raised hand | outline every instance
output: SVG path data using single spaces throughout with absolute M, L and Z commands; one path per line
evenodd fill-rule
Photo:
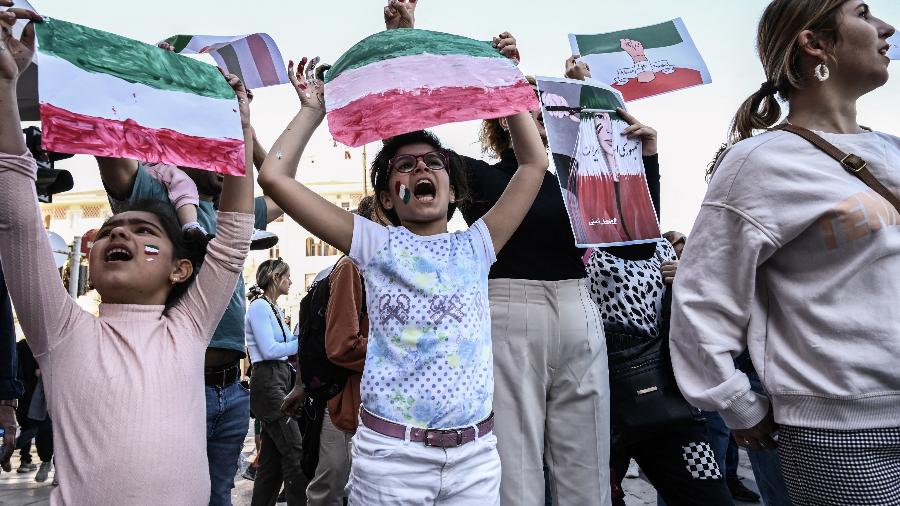
M 644 47 L 640 41 L 626 38 L 620 39 L 620 46 L 632 59 L 635 63 L 647 60 Z
M 581 56 L 576 54 L 567 59 L 565 63 L 565 77 L 572 79 L 583 80 L 591 77 L 591 73 L 589 65 L 587 63 L 578 61 Z
M 508 32 L 503 32 L 498 36 L 493 38 L 492 45 L 500 51 L 505 56 L 513 61 L 517 66 L 520 62 L 520 54 L 516 44 L 516 39 Z
M 297 92 L 301 102 L 302 108 L 306 108 L 325 113 L 324 86 L 321 80 L 315 78 L 315 67 L 319 60 L 316 56 L 313 60 L 308 62 L 306 56 L 298 62 L 295 71 L 293 59 L 289 61 L 287 72 L 291 82 Z
M 226 74 L 225 71 L 219 68 L 225 79 L 235 92 L 237 97 L 241 118 L 242 126 L 245 130 L 251 128 L 250 121 L 250 113 L 249 104 L 250 102 L 249 93 L 242 81 L 235 74 Z
M 385 26 L 387 30 L 401 28 L 414 28 L 415 22 L 415 11 L 417 4 L 417 0 L 389 0 L 388 5 L 384 7 L 384 16 Z
M 622 131 L 622 135 L 630 137 L 637 137 L 641 139 L 642 143 L 642 156 L 651 156 L 657 153 L 657 131 L 652 127 L 642 124 L 631 114 L 621 108 L 617 108 L 616 112 L 630 125 Z
M 17 20 L 26 19 L 35 22 L 42 22 L 42 17 L 32 11 L 16 8 L 12 8 L 0 13 L 0 65 L 0 79 L 8 81 L 16 80 L 21 73 L 27 68 L 31 61 L 35 50 L 35 33 L 33 23 L 28 23 L 19 40 L 12 36 L 12 29 Z M 0 7 L 8 7 L 12 5 L 12 0 L 0 0 Z

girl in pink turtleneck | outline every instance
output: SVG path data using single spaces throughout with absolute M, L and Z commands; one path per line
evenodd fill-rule
M 251 177 L 227 177 L 220 201 L 217 235 L 206 249 L 186 244 L 173 209 L 138 205 L 109 219 L 100 229 L 89 257 L 91 279 L 102 299 L 97 318 L 83 310 L 65 292 L 53 261 L 50 244 L 42 225 L 35 192 L 36 167 L 23 142 L 16 98 L 17 77 L 28 66 L 34 51 L 34 27 L 29 24 L 19 41 L 9 33 L 16 19 L 42 20 L 35 13 L 16 9 L 0 13 L 0 203 L 0 252 L 10 294 L 22 327 L 41 369 L 54 422 L 54 435 L 60 486 L 52 492 L 51 504 L 104 505 L 208 505 L 210 486 L 206 453 L 203 365 L 206 346 L 229 300 L 248 251 L 253 221 L 253 189 Z M 245 88 L 235 76 L 226 76 L 237 95 L 244 130 L 247 167 L 251 164 L 252 142 Z M 0 6 L 10 6 L 11 0 L 0 0 Z

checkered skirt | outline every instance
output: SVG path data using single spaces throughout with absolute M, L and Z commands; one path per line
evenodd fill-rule
M 845 431 L 781 426 L 778 450 L 785 479 L 792 502 L 795 506 L 851 506 L 900 505 L 900 428 L 891 428 Z

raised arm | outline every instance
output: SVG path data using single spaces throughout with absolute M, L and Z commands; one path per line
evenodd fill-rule
M 261 170 L 268 152 L 258 138 L 255 129 L 253 131 L 253 152 L 252 150 L 253 164 L 258 170 Z M 284 211 L 268 196 L 264 194 L 264 198 L 266 205 L 266 222 L 271 223 L 283 215 Z M 296 169 L 291 173 L 291 177 L 295 177 L 296 173 Z
M 254 218 L 252 148 L 252 132 L 249 121 L 249 106 L 245 88 L 237 77 L 231 74 L 224 76 L 235 90 L 240 111 L 245 145 L 245 176 L 234 176 L 226 175 L 219 203 L 216 237 L 209 243 L 203 266 L 193 283 L 173 309 L 173 314 L 178 313 L 193 323 L 198 335 L 208 341 L 225 311 L 233 293 L 235 284 L 243 269 L 244 262 L 248 253 Z
M 312 233 L 345 253 L 349 253 L 353 232 L 353 218 L 351 214 L 320 196 L 296 180 L 295 175 L 303 152 L 313 133 L 325 117 L 324 86 L 322 82 L 314 78 L 310 68 L 303 77 L 305 59 L 299 63 L 295 74 L 292 60 L 289 64 L 288 73 L 301 101 L 301 109 L 271 148 L 261 170 L 258 182 L 266 194 L 294 220 Z
M 240 110 L 245 151 L 245 176 L 236 176 L 226 175 L 218 207 L 220 212 L 233 212 L 244 213 L 252 215 L 254 211 L 253 180 L 253 149 L 254 144 L 253 131 L 250 123 L 249 102 L 246 89 L 238 77 L 232 74 L 228 74 L 224 77 L 235 90 Z
M 131 196 L 135 181 L 138 169 L 138 161 L 130 159 L 115 158 L 96 156 L 95 158 L 97 162 L 102 182 L 106 190 L 113 199 L 120 200 L 126 200 Z
M 547 155 L 533 118 L 530 113 L 526 111 L 507 118 L 512 143 L 519 166 L 497 203 L 486 213 L 483 219 L 490 232 L 495 251 L 499 252 L 515 231 L 532 205 L 543 181 L 545 172 L 549 164 Z
M 11 35 L 11 28 L 17 19 L 41 20 L 37 14 L 20 9 L 10 9 L 0 14 L 0 26 L 2 33 L 0 40 L 0 252 L 9 293 L 23 329 L 35 355 L 40 356 L 50 350 L 64 335 L 63 329 L 73 321 L 86 315 L 64 289 L 54 262 L 48 237 L 43 227 L 35 190 L 36 166 L 25 146 L 17 105 L 16 86 L 19 74 L 29 65 L 34 51 L 35 32 L 32 24 L 27 25 L 19 41 Z M 9 5 L 9 1 L 0 1 L 0 6 Z

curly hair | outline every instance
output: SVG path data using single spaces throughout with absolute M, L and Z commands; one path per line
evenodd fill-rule
M 492 156 L 499 159 L 505 150 L 512 148 L 511 139 L 508 131 L 502 125 L 501 118 L 485 119 L 480 127 L 479 136 L 479 140 L 481 144 L 482 153 Z M 531 76 L 526 76 L 526 80 L 534 87 L 537 86 L 536 79 Z
M 374 199 L 378 212 L 396 226 L 400 226 L 401 222 L 395 210 L 384 208 L 380 198 L 378 198 L 382 191 L 389 191 L 388 184 L 390 173 L 389 160 L 395 156 L 399 149 L 407 145 L 420 143 L 429 145 L 436 149 L 447 153 L 449 160 L 447 170 L 451 188 L 454 192 L 455 200 L 448 205 L 447 220 L 451 219 L 458 205 L 463 205 L 469 200 L 469 191 L 467 179 L 465 162 L 458 154 L 451 150 L 444 148 L 437 137 L 430 132 L 420 130 L 396 136 L 385 140 L 383 146 L 371 164 L 370 175 L 375 197 Z

